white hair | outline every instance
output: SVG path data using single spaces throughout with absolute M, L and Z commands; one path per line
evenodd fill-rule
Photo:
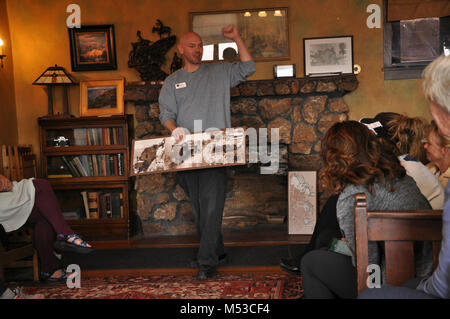
M 424 93 L 427 99 L 436 103 L 443 108 L 446 112 L 450 114 L 450 56 L 446 56 L 443 54 L 436 59 L 426 67 L 423 73 L 424 80 L 423 85 Z

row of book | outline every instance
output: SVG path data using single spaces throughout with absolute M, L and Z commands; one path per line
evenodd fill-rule
M 124 218 L 123 205 L 123 194 L 120 192 L 91 191 L 82 191 L 81 193 L 85 210 L 85 218 L 88 219 L 111 218 Z
M 63 171 L 54 172 L 49 169 L 48 174 L 48 178 L 67 177 L 78 177 L 101 176 L 124 176 L 124 167 L 123 154 L 119 153 L 120 154 L 95 154 L 72 156 L 61 156 L 61 159 L 67 169 Z
M 75 146 L 82 146 L 103 145 L 118 145 L 123 144 L 123 131 L 122 127 L 107 127 L 103 128 L 74 128 L 74 134 Z

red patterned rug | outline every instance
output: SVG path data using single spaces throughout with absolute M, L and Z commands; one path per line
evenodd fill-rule
M 199 281 L 192 275 L 161 275 L 96 278 L 82 279 L 80 288 L 69 289 L 65 283 L 34 284 L 24 287 L 25 293 L 40 293 L 47 299 L 293 299 L 302 298 L 303 290 L 301 286 L 301 278 L 283 273 L 269 273 L 261 274 L 243 273 L 223 274 L 219 273 L 216 277 L 210 280 Z

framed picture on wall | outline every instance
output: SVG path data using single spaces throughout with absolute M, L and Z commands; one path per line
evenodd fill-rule
M 240 165 L 246 165 L 246 155 L 245 130 L 241 127 L 187 134 L 181 143 L 175 143 L 174 137 L 161 137 L 145 139 L 139 139 L 133 140 L 131 166 L 130 175 L 144 175 L 187 170 Z
M 353 74 L 353 36 L 338 36 L 336 37 L 310 38 L 303 39 L 304 45 L 304 70 L 305 76 L 319 76 L 345 74 Z
M 317 175 L 316 171 L 290 171 L 288 174 L 288 233 L 293 234 L 312 235 L 316 223 L 317 211 Z
M 116 79 L 112 80 L 88 80 L 80 81 L 80 116 L 97 116 L 120 115 L 124 115 L 124 79 Z
M 224 50 L 226 59 L 227 48 L 231 48 L 237 51 L 237 47 L 235 43 L 222 35 L 222 28 L 228 25 L 232 24 L 236 25 L 237 29 L 247 48 L 255 61 L 265 61 L 289 59 L 290 54 L 289 47 L 289 39 L 288 8 L 255 9 L 212 12 L 196 12 L 190 13 L 190 30 L 196 32 L 202 37 L 204 48 L 203 61 L 224 60 Z
M 117 68 L 114 29 L 114 25 L 93 25 L 89 26 L 81 26 L 81 28 L 68 28 L 69 36 L 72 71 L 87 71 L 110 70 L 116 70 Z

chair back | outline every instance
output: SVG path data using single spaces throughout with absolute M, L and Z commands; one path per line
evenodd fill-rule
M 36 177 L 37 175 L 37 169 L 36 156 L 37 155 L 33 154 L 32 145 L 2 145 L 2 153 L 1 157 L 2 161 L 1 171 L 2 175 L 3 175 L 12 181 L 19 181 L 25 178 Z
M 356 263 L 357 273 L 358 293 L 367 288 L 368 247 L 368 241 L 383 241 L 385 245 L 386 283 L 390 285 L 397 286 L 403 285 L 406 281 L 415 277 L 414 251 L 413 246 L 415 241 L 432 241 L 434 267 L 437 266 L 442 237 L 442 210 L 410 211 L 377 211 L 367 212 L 367 206 L 366 195 L 362 193 L 356 195 L 355 216 Z

